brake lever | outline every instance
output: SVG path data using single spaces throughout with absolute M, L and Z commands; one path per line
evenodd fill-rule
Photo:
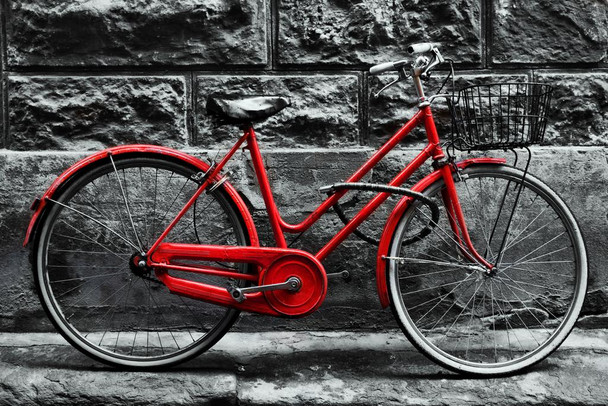
M 407 79 L 408 75 L 406 74 L 404 69 L 401 69 L 398 77 L 383 87 L 377 92 L 373 94 L 373 98 L 378 98 L 381 93 L 385 90 L 399 82 L 404 80 Z

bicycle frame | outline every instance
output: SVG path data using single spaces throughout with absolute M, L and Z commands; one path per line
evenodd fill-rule
M 240 138 L 217 165 L 213 166 L 197 190 L 169 225 L 146 253 L 147 264 L 156 270 L 157 277 L 174 293 L 244 310 L 274 315 L 280 315 L 265 303 L 262 292 L 247 294 L 247 301 L 237 303 L 225 289 L 168 275 L 169 270 L 207 274 L 245 280 L 262 284 L 261 274 L 272 262 L 283 255 L 302 255 L 318 264 L 324 259 L 339 245 L 391 195 L 386 192 L 378 193 L 332 238 L 314 256 L 303 251 L 287 248 L 284 232 L 299 233 L 307 230 L 348 191 L 340 190 L 326 198 L 310 215 L 298 224 L 289 224 L 281 216 L 276 205 L 253 128 L 248 126 Z M 217 183 L 221 185 L 223 181 L 220 175 L 222 169 L 243 144 L 250 152 L 253 165 L 274 235 L 276 248 L 241 246 L 231 247 L 225 246 L 163 243 L 164 239 L 205 190 Z M 455 238 L 465 256 L 487 269 L 493 268 L 474 248 L 469 236 L 454 184 L 451 165 L 446 162 L 429 104 L 424 106 L 360 167 L 346 182 L 356 182 L 360 180 L 418 125 L 424 125 L 428 141 L 422 151 L 389 182 L 388 186 L 398 187 L 405 183 L 416 170 L 429 159 L 442 162 L 438 169 L 447 187 L 443 197 Z M 244 274 L 216 267 L 170 264 L 175 259 L 222 261 L 253 264 L 262 269 L 256 274 Z

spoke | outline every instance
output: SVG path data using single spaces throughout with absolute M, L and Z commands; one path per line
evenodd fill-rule
M 447 338 L 448 335 L 458 320 L 463 314 L 466 310 L 471 301 L 475 298 L 476 295 L 483 283 L 482 283 L 477 286 L 475 290 L 467 302 L 462 308 L 461 310 L 445 333 L 444 337 L 436 343 L 438 344 Z M 435 324 L 433 327 L 434 329 L 437 325 L 450 310 L 456 305 L 456 301 L 454 301 L 451 306 L 447 309 L 441 317 Z
M 571 246 L 565 246 L 563 247 L 547 253 L 542 254 L 533 258 L 530 258 L 529 261 L 534 261 L 537 259 L 543 258 L 571 248 Z M 499 270 L 503 272 L 515 266 L 516 266 L 529 263 L 528 260 L 524 261 L 522 261 L 523 257 L 518 260 L 512 263 L 508 266 Z M 530 255 L 532 252 L 527 255 L 526 256 Z
M 425 277 L 432 275 L 442 274 L 452 272 L 456 270 L 456 268 L 452 268 L 452 269 L 430 272 L 421 274 L 417 274 L 408 276 L 399 277 L 400 280 L 416 278 Z
M 512 239 L 512 240 L 507 243 L 503 251 L 507 251 L 508 249 L 522 241 L 517 239 L 538 220 L 538 218 L 547 211 L 551 207 L 548 205 L 533 219 L 518 233 Z M 550 222 L 540 228 L 543 228 L 551 224 L 553 224 Z M 524 238 L 524 239 L 529 238 L 530 234 Z M 555 220 L 559 219 L 559 217 L 556 217 Z M 533 235 L 538 229 L 532 233 Z M 522 218 L 523 220 L 523 215 Z
M 109 276 L 112 276 L 125 273 L 124 271 L 120 271 L 120 272 L 109 273 L 105 274 L 82 277 L 68 278 L 70 279 L 53 280 L 49 282 L 51 283 L 59 283 L 71 281 L 81 280 L 97 278 Z
M 149 233 L 148 232 L 148 220 L 147 216 L 148 210 L 144 209 L 145 206 L 147 209 L 147 204 L 143 205 L 142 206 L 144 225 L 144 238 L 146 239 L 145 243 L 147 247 L 149 243 L 148 237 Z M 139 167 L 140 179 L 140 184 L 142 185 L 145 183 L 143 177 L 143 170 L 141 166 Z M 144 199 L 145 202 L 147 202 L 147 199 Z M 124 174 L 124 169 L 123 172 Z M 126 181 L 125 184 L 126 186 Z
M 548 241 L 547 241 L 535 249 L 531 251 L 522 257 L 515 261 L 514 261 L 512 266 L 515 265 L 521 264 L 523 260 L 551 243 L 560 237 L 565 234 L 565 232 L 561 232 L 561 233 L 554 237 Z M 563 248 L 553 252 L 556 252 L 563 249 L 569 247 L 565 247 Z M 503 271 L 509 268 L 510 267 L 505 267 Z M 541 257 L 545 255 L 548 255 L 544 253 Z M 533 259 L 536 259 L 540 257 L 537 257 Z
M 99 221 L 88 215 L 70 206 L 57 201 L 49 197 L 48 200 L 63 207 L 67 208 L 88 219 L 92 220 L 92 221 L 106 229 L 137 250 L 141 250 L 138 247 L 118 233 L 110 228 Z
M 470 346 L 471 330 L 472 330 L 471 326 L 475 315 L 475 309 L 476 299 L 473 300 L 473 305 L 471 310 L 469 320 L 467 324 L 466 331 L 467 329 L 467 346 L 465 352 L 465 359 L 469 359 L 468 354 Z M 483 311 L 485 311 L 485 302 L 486 292 L 484 289 L 484 294 L 482 298 L 481 303 L 483 307 Z
M 547 275 L 556 276 L 568 277 L 569 278 L 573 276 L 571 275 L 558 273 L 547 271 L 541 271 L 533 269 L 527 268 L 523 268 L 515 266 L 513 266 L 508 269 L 520 270 L 520 271 L 536 273 L 537 274 L 543 274 Z M 568 262 L 573 262 L 571 261 L 565 261 Z
M 538 318 L 530 309 L 530 307 L 526 305 L 524 301 L 518 296 L 512 288 L 517 289 L 526 293 L 528 292 L 515 286 L 512 286 L 504 281 L 502 278 L 498 278 L 506 288 L 508 288 L 518 301 L 524 306 L 523 309 L 527 310 L 542 328 L 549 332 L 550 331 Z M 539 302 L 534 299 L 532 300 L 537 302 L 546 312 L 547 310 Z M 524 325 L 526 329 L 530 331 L 530 330 L 520 317 L 520 319 Z M 519 311 L 514 313 L 519 316 Z M 537 344 L 541 345 L 540 344 L 537 340 Z M 551 314 L 550 312 L 547 313 Z
M 125 204 L 131 225 L 135 236 L 140 248 L 139 249 L 141 253 L 144 253 L 145 251 L 142 244 L 136 229 L 135 224 L 134 224 L 127 197 L 124 190 L 115 164 L 113 159 L 112 154 L 108 154 L 111 162 L 114 169 L 114 172 L 122 194 L 123 200 Z M 123 170 L 123 177 L 124 175 L 124 168 Z
M 174 204 L 190 179 L 187 178 L 182 186 L 178 192 L 175 196 L 173 200 L 164 214 L 159 222 L 159 223 L 162 227 L 162 224 L 170 210 L 171 210 Z
M 75 324 L 89 315 L 111 299 L 111 298 L 115 296 L 127 286 L 128 286 L 130 281 L 124 284 L 119 288 L 116 290 L 103 301 L 95 306 L 93 309 L 91 309 L 84 315 L 80 317 L 74 322 L 71 322 L 69 319 L 72 317 L 68 317 L 67 319 L 72 325 L 76 325 Z M 76 303 L 80 302 L 83 299 L 79 299 L 79 300 L 72 304 L 73 305 L 69 305 L 65 304 L 69 307 L 75 307 Z
M 443 285 L 442 285 L 438 287 L 450 285 L 457 284 L 454 288 L 450 291 L 437 303 L 432 307 L 423 315 L 415 322 L 416 325 L 433 310 L 440 304 L 442 303 L 444 299 L 452 293 L 460 286 L 472 276 L 470 275 L 469 274 L 466 278 L 461 281 L 455 283 Z M 423 290 L 433 289 L 438 288 L 436 287 L 432 288 L 424 289 Z M 475 282 L 474 280 L 471 282 Z
M 132 278 L 129 283 L 129 285 L 122 308 L 122 314 L 124 317 L 124 313 L 126 309 L 126 305 L 129 298 L 129 294 L 130 294 L 133 282 Z M 123 321 L 120 326 L 117 330 L 117 334 L 115 343 L 114 347 L 114 351 L 115 353 L 118 346 L 119 338 L 119 337 L 124 325 L 124 318 L 123 316 Z M 114 314 L 113 314 L 110 320 L 110 324 L 112 324 L 112 320 L 114 319 Z
M 463 182 L 467 191 L 468 198 L 470 202 L 473 207 L 473 211 L 477 211 L 479 213 L 478 218 L 480 220 L 480 224 L 481 232 L 483 236 L 486 243 L 486 255 L 490 255 L 492 257 L 493 255 L 490 242 L 488 238 L 489 233 L 487 232 L 485 227 L 486 221 L 485 215 L 483 213 L 483 190 L 481 182 L 481 177 L 478 178 L 479 182 L 480 196 L 479 195 L 480 208 L 475 204 L 475 200 L 471 195 L 470 189 L 467 181 L 465 179 Z
M 513 331 L 513 333 L 521 349 L 526 352 L 525 348 L 519 339 L 519 338 L 509 320 L 506 313 L 507 312 L 503 312 L 497 299 L 492 298 L 496 303 L 497 308 L 502 316 L 505 323 L 507 335 L 507 339 L 509 344 L 509 352 L 511 356 L 511 359 L 513 359 L 511 348 L 509 332 L 509 326 Z M 496 286 L 502 297 L 504 302 L 509 303 L 501 287 L 498 283 Z M 492 284 L 495 282 L 491 280 L 490 283 Z
M 161 317 L 167 326 L 167 328 L 176 345 L 179 351 L 181 348 L 177 342 L 174 335 L 172 331 L 169 327 L 170 327 L 169 324 L 165 318 L 160 305 L 151 293 L 151 289 L 147 284 L 146 286 L 147 288 L 150 293 L 150 297 L 155 304 L 158 308 L 159 309 L 159 313 Z M 160 334 L 159 336 L 159 343 L 160 341 Z
M 427 260 L 422 258 L 400 257 L 399 260 L 408 261 L 408 263 L 421 264 L 430 264 L 444 266 L 449 266 L 455 268 L 461 268 L 469 270 L 476 270 L 478 269 L 474 266 L 457 264 L 448 262 Z
M 474 262 L 481 266 L 484 266 L 473 257 L 463 245 L 457 241 L 456 241 L 454 237 L 446 232 L 443 228 L 436 224 L 436 226 L 432 228 L 432 232 L 436 234 L 446 245 L 450 246 L 450 243 L 444 239 L 441 235 L 438 234 L 437 229 L 441 230 L 445 235 L 463 251 L 467 253 L 471 258 Z M 432 221 L 432 218 L 418 208 L 415 209 L 426 217 L 430 221 Z M 461 262 L 453 256 L 448 254 L 454 261 Z
M 156 227 L 156 214 L 157 198 L 158 176 L 158 168 L 155 168 L 155 174 L 154 193 L 153 210 L 151 222 L 152 222 L 152 233 L 150 239 L 152 242 L 156 239 L 155 235 Z
M 492 323 L 493 334 L 494 342 L 494 362 L 498 362 L 497 348 L 496 337 L 496 326 L 494 314 L 494 301 L 491 301 Z M 490 281 L 490 293 L 491 297 L 494 297 L 493 289 L 493 285 Z
M 76 253 L 91 254 L 98 255 L 96 254 L 101 254 L 106 255 L 107 253 L 108 252 L 98 251 L 74 250 L 62 249 L 55 249 L 54 252 L 61 252 Z M 71 238 L 76 240 L 88 242 L 88 240 L 78 239 L 65 235 L 55 234 L 55 236 L 57 236 L 67 238 Z M 129 257 L 131 255 L 126 253 L 124 254 L 119 254 L 112 252 L 112 254 L 114 254 L 121 255 L 125 257 Z
M 181 237 L 184 233 L 190 229 L 190 224 L 186 223 L 179 230 L 174 233 L 175 238 Z M 207 210 L 206 209 L 216 200 L 211 200 L 203 209 L 199 210 L 199 214 Z M 208 195 L 205 195 L 203 199 L 199 204 L 204 203 Z M 232 233 L 228 230 L 227 232 L 222 235 L 228 235 Z M 194 231 L 196 235 L 196 236 L 198 240 L 198 234 L 196 230 L 196 228 Z M 195 213 L 192 214 L 196 217 L 198 215 Z M 216 239 L 217 242 L 220 239 Z
M 551 222 L 550 222 L 546 224 L 535 230 L 529 234 L 528 234 L 524 237 L 516 241 L 514 240 L 508 245 L 507 245 L 503 251 L 503 253 L 507 252 L 508 250 L 522 242 L 534 235 L 545 228 L 555 223 Z M 558 219 L 560 218 L 555 218 L 554 221 Z
M 501 281 L 505 286 L 510 287 L 510 286 L 526 294 L 531 297 L 531 301 L 535 302 L 554 319 L 558 318 L 540 302 L 535 297 L 541 297 L 547 300 L 547 301 L 551 301 L 551 298 L 543 294 L 529 292 L 529 291 L 521 287 L 522 282 L 518 281 L 512 279 L 507 276 L 508 280 L 516 284 L 518 286 L 510 285 L 502 278 L 498 277 L 496 278 Z M 568 293 L 570 292 L 565 292 Z
M 451 282 L 440 285 L 430 287 L 421 289 L 414 291 L 409 291 L 403 294 L 405 295 L 409 295 L 422 292 L 440 288 L 443 287 L 451 286 L 455 285 L 460 284 L 470 278 L 472 274 L 470 274 L 461 281 Z M 458 287 L 457 285 L 456 288 Z
M 91 243 L 98 245 L 109 253 L 115 256 L 121 260 L 125 260 L 121 257 L 131 256 L 127 253 L 122 251 L 113 251 L 108 247 L 93 239 L 94 238 L 80 230 L 70 224 L 66 223 L 64 220 L 60 220 L 57 224 L 62 224 L 70 228 L 77 233 L 84 237 L 85 239 L 58 233 L 54 233 L 54 236 L 69 239 L 76 241 Z M 55 252 L 71 252 L 67 250 L 56 249 Z M 113 246 L 117 249 L 121 249 L 112 241 L 110 241 Z M 76 249 L 72 252 L 78 252 Z

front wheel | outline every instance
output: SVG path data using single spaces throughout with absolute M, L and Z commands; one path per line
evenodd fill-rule
M 458 238 L 452 230 L 442 196 L 445 186 L 443 180 L 436 181 L 423 192 L 442 208 L 440 220 L 429 235 L 420 241 L 409 244 L 404 243 L 427 225 L 431 218 L 427 206 L 415 202 L 406 210 L 393 235 L 389 253 L 391 258 L 387 274 L 392 310 L 404 333 L 419 350 L 435 362 L 454 371 L 475 375 L 492 376 L 509 374 L 537 363 L 553 352 L 566 338 L 576 322 L 584 300 L 587 284 L 587 265 L 586 252 L 581 232 L 570 210 L 558 195 L 538 179 L 528 174 L 524 179 L 522 170 L 507 166 L 488 165 L 465 168 L 455 177 L 457 190 L 467 226 L 475 250 L 496 267 L 489 273 L 463 252 Z
M 137 157 L 118 157 L 93 168 L 85 168 L 65 189 L 53 196 L 41 221 L 33 246 L 34 276 L 41 303 L 58 331 L 72 344 L 87 355 L 111 365 L 135 368 L 159 368 L 182 362 L 211 347 L 234 323 L 240 312 L 173 294 L 155 277 L 154 270 L 137 266 L 138 256 L 149 248 L 199 187 L 191 177 L 199 170 L 185 163 L 162 157 L 141 156 Z M 249 238 L 242 218 L 228 194 L 222 187 L 203 193 L 165 239 L 166 242 L 231 245 L 248 245 Z M 194 274 L 181 273 L 173 275 L 196 281 L 225 287 L 225 278 Z M 230 268 L 235 272 L 249 272 L 247 264 L 212 264 Z

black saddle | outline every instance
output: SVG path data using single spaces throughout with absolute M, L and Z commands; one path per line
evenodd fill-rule
M 287 98 L 276 96 L 244 97 L 240 96 L 212 96 L 208 96 L 206 107 L 208 113 L 215 116 L 224 122 L 235 124 L 247 124 L 256 121 L 261 121 L 277 113 L 291 104 L 290 100 Z

